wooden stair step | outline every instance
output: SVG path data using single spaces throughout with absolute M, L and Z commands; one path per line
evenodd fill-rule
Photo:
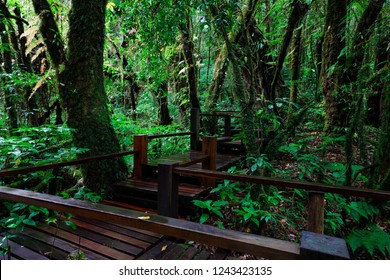
M 157 185 L 157 181 L 143 180 L 132 179 L 120 182 L 114 185 L 115 190 L 128 191 L 133 190 L 131 191 L 136 191 L 140 192 L 157 194 L 158 189 Z M 206 189 L 201 187 L 192 185 L 184 184 L 179 184 L 179 196 L 183 197 L 194 198 L 200 195 L 206 191 Z

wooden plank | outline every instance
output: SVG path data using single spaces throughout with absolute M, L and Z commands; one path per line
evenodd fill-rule
M 193 132 L 177 132 L 179 133 L 162 134 L 152 135 L 148 135 L 148 139 L 154 139 L 163 138 L 172 137 L 185 136 L 192 135 L 195 133 Z
M 55 247 L 67 253 L 66 257 L 64 258 L 65 260 L 70 253 L 79 251 L 80 247 L 76 242 L 76 244 L 69 242 L 57 237 L 57 236 L 45 233 L 32 228 L 25 227 L 22 234 L 31 238 L 35 239 L 34 242 L 37 240 L 47 244 L 50 248 Z M 88 259 L 92 260 L 96 260 L 107 259 L 101 255 L 91 251 L 85 248 L 83 251 Z
M 132 256 L 111 248 L 90 240 L 83 237 L 78 236 L 70 232 L 65 231 L 61 229 L 58 229 L 48 225 L 42 225 L 38 228 L 42 231 L 53 235 L 65 240 L 79 245 L 82 252 L 86 249 L 107 257 L 107 258 L 102 257 L 101 259 L 129 260 L 134 259 L 134 257 Z
M 45 256 L 49 258 L 49 259 L 66 260 L 69 253 L 58 248 L 50 245 L 45 242 L 35 239 L 23 234 L 22 232 L 14 232 L 12 233 L 16 236 L 12 238 L 13 241 L 18 243 L 21 244 L 27 248 Z
M 93 161 L 111 159 L 128 155 L 135 154 L 138 152 L 134 151 L 126 151 L 124 152 L 120 152 L 102 155 L 92 156 L 65 162 L 46 164 L 44 165 L 34 166 L 22 168 L 3 170 L 0 171 L 0 177 L 10 177 L 15 176 L 21 174 L 25 174 L 38 171 L 43 171 L 68 166 L 77 165 L 88 162 Z
M 115 239 L 139 248 L 144 249 L 148 248 L 150 245 L 150 243 L 145 242 L 141 240 L 135 238 L 119 233 L 113 231 L 102 227 L 98 226 L 79 220 L 75 219 L 71 219 L 77 226 L 83 228 L 88 229 L 88 230 L 97 232 L 102 235 Z
M 187 246 L 187 249 L 185 251 L 180 257 L 181 260 L 192 260 L 194 257 L 198 252 L 198 250 L 193 246 Z
M 299 245 L 291 242 L 269 238 L 257 235 L 229 230 L 182 220 L 150 214 L 147 219 L 140 219 L 146 215 L 141 212 L 73 199 L 65 199 L 61 197 L 24 190 L 16 189 L 5 187 L 0 187 L 0 199 L 20 202 L 74 214 L 74 215 L 94 219 L 130 226 L 185 240 L 192 240 L 201 243 L 213 245 L 217 247 L 233 250 L 273 259 L 296 259 L 299 255 Z
M 160 256 L 164 254 L 167 249 L 172 247 L 175 244 L 171 241 L 166 239 L 163 239 L 152 247 L 152 248 L 147 251 L 142 255 L 138 257 L 137 256 L 137 260 L 144 260 L 159 259 Z
M 77 217 L 77 219 L 82 221 L 89 222 L 97 226 L 117 232 L 126 235 L 130 236 L 137 239 L 141 240 L 150 244 L 154 244 L 160 240 L 163 236 L 159 234 L 156 234 L 152 232 L 145 231 L 138 229 L 130 227 L 121 226 L 105 222 L 100 221 L 98 220 L 86 219 L 82 217 Z M 144 216 L 148 215 L 146 212 Z
M 131 180 L 126 180 L 128 181 L 123 181 L 118 183 L 113 187 L 115 187 L 117 191 L 124 191 L 127 189 L 145 193 L 146 194 L 150 193 L 154 193 L 157 195 L 158 190 L 157 185 L 158 184 L 152 185 L 142 185 L 142 182 L 136 181 L 138 182 L 135 182 Z M 189 187 L 188 185 L 180 184 L 179 187 L 179 196 L 192 198 L 204 192 L 205 190 L 204 188 L 200 187 Z
M 92 229 L 79 227 L 75 230 L 72 229 L 67 226 L 60 224 L 60 228 L 64 230 L 72 232 L 80 236 L 93 241 L 99 243 L 103 245 L 120 251 L 125 252 L 133 256 L 136 256 L 142 253 L 143 251 L 142 249 L 127 243 L 124 243 L 120 241 L 110 237 L 104 235 L 94 231 Z
M 207 260 L 210 256 L 210 252 L 208 252 L 204 250 L 200 251 L 194 258 L 194 260 Z
M 214 260 L 222 260 L 226 259 L 227 255 L 228 257 L 229 251 L 227 250 L 218 248 L 215 252 L 210 255 L 209 259 Z
M 30 260 L 48 260 L 49 258 L 26 247 L 25 246 L 11 240 L 7 240 L 7 245 L 9 245 L 11 249 L 11 255 L 17 258 L 17 259 Z M 4 236 L 0 234 L 0 238 L 3 238 Z
M 183 244 L 174 244 L 174 245 L 169 252 L 168 252 L 161 257 L 161 260 L 175 260 L 180 258 L 180 257 L 184 252 L 186 248 L 185 248 Z

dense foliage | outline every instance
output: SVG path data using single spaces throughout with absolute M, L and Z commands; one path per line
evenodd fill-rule
M 134 134 L 162 134 L 188 130 L 190 108 L 195 107 L 204 111 L 236 111 L 235 128 L 240 131 L 235 137 L 242 140 L 247 152 L 245 160 L 228 171 L 233 172 L 375 189 L 390 190 L 390 117 L 388 49 L 390 7 L 388 1 L 378 0 L 343 1 L 287 0 L 230 0 L 216 1 L 194 0 L 112 0 L 106 1 L 105 28 L 102 62 L 86 64 L 86 51 L 76 50 L 80 46 L 94 54 L 96 49 L 76 33 L 80 18 L 71 4 L 82 1 L 56 0 L 41 1 L 11 0 L 0 2 L 0 84 L 0 170 L 68 160 L 94 153 L 104 153 L 119 146 L 123 150 L 131 149 Z M 195 219 L 199 222 L 296 241 L 306 225 L 307 192 L 298 190 L 285 190 L 225 181 L 212 190 L 206 199 L 193 201 L 200 213 Z M 325 233 L 346 238 L 355 258 L 390 258 L 390 203 L 326 194 Z M 99 201 L 101 194 L 96 186 L 85 185 L 82 179 L 92 177 L 85 168 L 69 167 L 61 170 L 38 172 L 12 178 L 0 178 L 0 184 Z M 42 216 L 51 223 L 50 212 L 18 204 L 5 204 L 10 216 L 2 216 L 1 227 L 11 229 L 35 224 L 34 217 Z M 190 146 L 187 138 L 163 141 L 155 140 L 148 146 L 152 157 L 184 151 Z M 217 125 L 212 119 L 202 118 L 203 135 L 218 134 Z M 115 145 L 90 144 L 104 129 L 107 140 L 114 134 Z M 76 122 L 86 127 L 93 115 L 97 119 L 88 130 L 91 139 L 86 140 Z M 87 94 L 87 81 L 77 80 L 77 76 L 84 73 L 94 89 Z M 132 170 L 131 157 L 124 157 L 126 164 Z M 257 138 L 267 139 L 267 145 L 257 142 Z M 76 106 L 84 115 L 76 115 Z M 94 99 L 98 91 L 102 99 Z M 7 235 L 1 243 L 6 245 Z M 90 29 L 96 28 L 94 21 Z

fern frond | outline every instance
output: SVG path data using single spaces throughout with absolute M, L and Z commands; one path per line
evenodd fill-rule
M 354 253 L 358 249 L 362 249 L 367 251 L 372 257 L 377 249 L 382 255 L 386 257 L 390 256 L 390 235 L 374 224 L 370 229 L 357 229 L 353 230 L 351 234 L 347 236 L 347 242 L 351 248 Z

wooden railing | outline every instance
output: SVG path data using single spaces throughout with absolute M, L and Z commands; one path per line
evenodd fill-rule
M 224 120 L 224 136 L 230 137 L 233 133 L 232 132 L 232 118 L 236 118 L 239 117 L 238 114 L 240 112 L 232 111 L 214 111 L 216 112 L 206 113 L 201 113 L 200 116 L 208 117 L 213 119 L 213 122 L 217 123 L 218 122 L 218 118 L 223 118 Z M 216 133 L 216 131 L 213 132 Z
M 176 200 L 178 196 L 174 193 L 177 189 L 177 185 L 180 181 L 180 176 L 200 177 L 204 180 L 229 180 L 256 184 L 259 185 L 301 189 L 309 191 L 308 214 L 308 231 L 322 234 L 324 231 L 324 207 L 325 203 L 324 196 L 325 193 L 334 193 L 348 196 L 370 198 L 380 200 L 390 200 L 390 192 L 386 191 L 366 189 L 362 189 L 351 187 L 343 187 L 316 183 L 312 183 L 288 180 L 284 180 L 273 178 L 257 176 L 252 176 L 228 173 L 209 170 L 198 170 L 185 168 L 181 167 L 174 163 L 169 163 L 170 169 L 166 176 L 165 174 L 164 181 L 159 181 L 159 193 L 169 193 L 173 196 L 164 198 L 168 201 Z M 168 215 L 171 213 L 177 213 L 177 209 L 165 209 L 161 214 Z M 159 170 L 165 170 L 167 164 L 163 163 L 159 165 Z M 175 207 L 178 203 L 172 203 Z
M 170 163 L 160 164 L 158 168 L 158 211 L 159 215 L 153 216 L 147 221 L 142 221 L 138 219 L 143 213 L 73 200 L 66 200 L 54 196 L 4 187 L 0 187 L 0 199 L 15 201 L 50 208 L 100 220 L 109 219 L 119 223 L 175 237 L 188 239 L 214 245 L 219 247 L 263 256 L 267 258 L 280 258 L 285 259 L 298 258 L 299 252 L 299 246 L 289 242 L 231 231 L 175 219 L 178 212 L 178 185 L 180 181 L 180 176 L 192 176 L 202 178 L 203 185 L 213 188 L 216 179 L 223 179 L 267 185 L 305 189 L 314 192 L 310 194 L 309 211 L 309 231 L 320 232 L 319 228 L 323 227 L 323 196 L 325 191 L 353 196 L 369 197 L 377 199 L 390 199 L 390 193 L 386 192 L 333 186 L 276 179 L 226 173 L 215 171 L 216 159 L 216 137 L 204 137 L 203 142 L 203 156 L 192 161 L 181 163 Z M 147 151 L 148 135 L 136 135 L 134 139 L 134 150 L 106 155 L 89 157 L 72 161 L 18 169 L 1 171 L 0 176 L 13 176 L 30 172 L 80 164 L 93 160 L 101 160 L 134 154 L 134 172 L 142 175 L 142 166 L 147 163 Z M 188 166 L 202 162 L 202 170 L 189 169 Z M 304 255 L 308 258 L 307 252 L 304 248 Z M 306 236 L 310 236 L 310 232 L 305 232 Z
M 314 236 L 307 232 L 303 232 L 301 244 L 270 238 L 252 234 L 234 231 L 177 219 L 164 216 L 149 214 L 145 219 L 145 213 L 117 207 L 94 203 L 73 199 L 65 199 L 61 197 L 29 191 L 0 186 L 0 200 L 19 202 L 55 210 L 62 212 L 71 213 L 76 216 L 93 219 L 101 221 L 109 221 L 119 224 L 153 232 L 181 239 L 194 241 L 215 246 L 221 248 L 250 254 L 269 259 L 309 259 L 314 257 L 327 259 L 332 258 L 341 259 L 350 258 L 344 242 L 341 248 L 338 244 L 336 249 L 331 249 L 333 243 L 331 237 L 324 239 L 320 236 Z M 323 244 L 326 242 L 327 247 L 325 251 L 319 251 L 314 248 L 312 242 L 314 238 L 318 244 Z
M 0 170 L 0 177 L 14 177 L 12 176 L 27 174 L 33 172 L 42 171 L 64 167 L 69 166 L 77 165 L 85 163 L 92 161 L 104 160 L 116 158 L 129 155 L 134 155 L 138 156 L 138 151 L 134 150 L 132 151 L 127 151 L 107 154 L 87 157 L 74 160 L 61 162 L 27 167 L 11 169 L 4 170 Z

